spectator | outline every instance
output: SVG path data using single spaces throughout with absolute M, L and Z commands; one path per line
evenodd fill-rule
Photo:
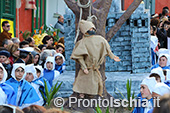
M 16 62 L 20 54 L 19 47 L 19 45 L 15 44 L 11 44 L 13 45 L 8 45 L 7 48 L 10 53 L 11 56 L 9 58 L 11 66 L 12 66 L 14 62 Z
M 45 48 L 48 47 L 44 44 L 39 45 L 38 47 L 41 51 L 42 52 L 47 49 Z
M 2 27 L 3 31 L 4 32 L 0 33 L 0 46 L 2 46 L 2 42 L 6 39 L 11 39 L 12 37 L 11 38 L 12 34 L 13 33 L 9 33 L 10 27 L 10 25 L 8 21 L 3 21 L 2 23 Z
M 40 54 L 35 51 L 31 52 L 31 53 L 33 56 L 33 62 L 35 66 L 39 64 L 40 56 Z
M 43 69 L 42 66 L 38 65 L 39 66 L 35 66 L 37 76 L 37 80 L 35 81 L 40 81 L 42 83 L 40 88 L 43 92 L 45 96 L 46 95 L 45 92 L 45 82 L 46 82 L 48 90 L 50 91 L 51 89 L 51 87 L 49 83 L 44 77 L 43 73 Z M 44 102 L 44 104 L 45 104 L 45 103 Z
M 164 22 L 161 29 L 160 30 L 164 36 L 162 37 L 163 39 L 162 38 L 162 43 L 161 43 L 163 48 L 167 48 L 167 32 L 170 27 L 170 22 L 168 21 L 164 21 Z
M 0 64 L 0 98 L 1 102 L 0 100 L 0 105 L 5 104 L 7 104 L 16 105 L 15 100 L 15 93 L 13 88 L 9 85 L 5 83 L 6 80 L 8 75 L 7 74 L 6 70 L 5 69 L 1 63 Z
M 152 18 L 154 19 L 151 19 L 151 21 L 150 25 L 152 26 L 156 26 L 156 28 L 159 27 L 160 23 L 160 20 L 156 18 Z
M 62 43 L 58 43 L 56 47 L 56 52 L 59 53 L 63 54 L 64 50 L 65 52 L 65 47 Z
M 135 107 L 132 113 L 146 113 L 151 109 L 153 108 L 153 103 L 152 92 L 156 84 L 156 81 L 154 77 L 148 78 L 150 77 L 148 77 L 144 79 L 141 84 L 141 90 L 140 88 L 141 98 L 142 96 L 140 103 L 141 101 L 140 105 L 142 105 L 142 101 L 143 99 L 147 99 L 149 102 L 148 101 L 148 106 L 144 108 L 145 107 Z M 139 104 L 138 102 L 137 104 Z
M 5 48 L 9 45 L 10 45 L 14 43 L 10 40 L 5 39 L 2 44 L 2 47 L 6 47 Z
M 11 69 L 10 60 L 8 58 L 10 57 L 10 53 L 7 51 L 3 50 L 1 51 L 0 52 L 0 63 L 2 63 L 2 64 L 6 70 L 8 74 L 7 80 L 8 79 L 11 77 Z
M 13 43 L 19 45 L 20 41 L 19 38 L 15 38 L 17 37 L 11 39 Z
M 36 105 L 32 105 L 23 109 L 24 113 L 45 113 L 46 109 L 42 106 Z
M 152 26 L 150 27 L 154 30 L 152 30 L 153 32 L 151 34 L 151 39 L 150 43 L 151 47 L 151 55 L 152 61 L 152 65 L 155 65 L 156 63 L 156 49 L 158 46 L 158 39 L 156 35 L 157 30 L 156 26 Z
M 33 48 L 29 47 L 25 47 L 27 48 L 20 49 L 20 55 L 19 59 L 14 63 L 23 63 L 27 64 L 29 59 L 30 59 L 30 52 L 34 51 L 33 50 Z M 31 57 L 31 59 L 32 59 L 32 58 Z M 31 60 L 31 62 L 32 62 L 32 61 Z
M 151 74 L 158 74 L 160 76 L 161 82 L 165 82 L 166 80 L 165 81 L 165 76 L 163 72 L 163 69 L 160 67 L 156 68 L 155 68 L 151 70 Z
M 60 38 L 65 36 L 64 35 L 65 32 L 63 24 L 64 24 L 64 17 L 61 15 L 59 15 L 58 18 L 58 20 L 54 27 L 55 28 L 60 30 L 59 34 L 58 35 Z
M 48 35 L 44 37 L 42 41 L 42 43 L 46 45 L 46 47 L 50 46 L 54 46 L 51 44 L 53 44 L 54 38 L 55 37 L 51 36 Z
M 30 52 L 29 54 L 29 58 L 27 62 L 26 61 L 26 65 L 34 63 L 34 58 L 32 54 Z
M 161 18 L 160 19 L 161 22 L 168 21 L 168 17 L 169 11 L 168 9 L 163 9 Z
M 60 74 L 64 72 L 65 68 L 65 64 L 66 66 L 65 61 L 65 60 L 64 56 L 60 53 L 56 53 L 58 54 L 55 54 L 54 59 L 55 57 L 55 70 L 59 71 L 60 73 Z
M 159 54 L 158 63 L 154 65 L 151 69 L 157 68 L 160 67 L 163 69 L 170 69 L 169 65 L 170 65 L 169 61 L 170 63 L 169 58 L 170 56 L 167 54 L 161 54 L 160 56 Z
M 44 64 L 46 60 L 47 57 L 49 56 L 53 56 L 57 53 L 56 52 L 55 50 L 44 50 L 40 55 L 40 64 L 44 69 Z
M 55 64 L 54 57 L 48 56 L 44 65 L 44 78 L 47 79 L 47 80 L 51 86 L 52 87 L 53 80 L 57 78 L 60 74 L 60 72 L 53 69 L 55 69 Z
M 27 37 L 29 38 L 25 39 L 25 41 L 29 42 L 29 46 L 32 47 L 36 46 L 34 45 L 35 43 L 34 39 L 31 37 Z
M 19 47 L 22 48 L 29 47 L 29 42 L 27 41 L 23 41 L 19 43 Z
M 28 66 L 27 64 L 25 68 L 26 72 L 25 80 L 29 82 L 34 88 L 40 99 L 38 102 L 36 102 L 37 105 L 41 105 L 41 106 L 45 103 L 40 91 L 40 87 L 44 85 L 42 83 L 41 81 L 37 81 L 38 77 L 37 78 L 36 70 L 33 64 L 29 64 Z
M 155 77 L 155 78 L 157 82 L 158 83 L 162 82 L 161 81 L 160 75 L 156 73 L 151 73 L 149 77 Z
M 10 78 L 10 79 L 6 81 L 6 83 L 13 87 L 14 91 L 15 91 L 15 95 L 16 99 L 15 98 L 16 104 L 16 105 L 20 107 L 20 108 L 24 108 L 36 103 L 36 102 L 40 100 L 34 88 L 24 79 L 25 77 L 25 64 L 23 63 L 15 63 L 14 65 L 13 63 L 13 68 L 11 74 L 12 78 Z

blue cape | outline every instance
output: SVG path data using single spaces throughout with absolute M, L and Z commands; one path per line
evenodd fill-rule
M 155 57 L 155 53 L 153 49 L 151 47 L 151 59 L 152 65 L 155 65 L 156 64 L 155 60 L 156 58 Z
M 0 86 L 7 96 L 7 104 L 14 105 L 16 106 L 16 101 L 15 103 L 16 97 L 16 96 L 13 88 L 9 85 L 5 83 L 1 83 L 3 84 L 0 84 Z
M 44 76 L 43 76 L 49 83 L 52 88 L 52 82 L 54 79 L 54 70 L 50 70 L 44 69 Z
M 15 91 L 15 95 L 17 98 L 18 87 L 20 86 L 22 91 L 21 95 L 21 99 L 20 97 L 18 104 L 17 102 L 16 105 L 21 106 L 24 104 L 31 104 L 40 100 L 40 99 L 34 88 L 32 87 L 30 83 L 29 84 L 26 80 L 22 80 L 18 82 L 18 81 L 13 78 L 10 78 L 10 79 L 6 81 L 6 83 L 12 86 Z M 15 101 L 16 103 L 16 100 Z
M 160 64 L 155 64 L 151 69 L 152 71 L 152 69 L 160 67 L 159 65 Z M 166 69 L 170 69 L 170 66 L 164 66 L 166 67 L 161 67 L 163 70 Z
M 63 71 L 63 66 L 67 65 L 64 63 L 61 65 L 59 65 L 55 64 L 55 70 L 59 71 L 61 75 L 62 72 L 63 74 L 64 69 Z
M 144 107 L 140 106 L 142 107 L 135 107 L 133 111 L 131 112 L 134 113 L 144 113 Z M 142 98 L 141 95 L 141 93 L 139 93 L 137 97 L 137 99 L 140 98 L 141 104 L 142 106 L 142 100 L 146 98 Z M 152 104 L 153 107 L 153 98 L 152 98 L 149 100 Z M 138 104 L 138 102 L 136 103 Z M 137 106 L 138 106 L 139 105 L 137 105 Z

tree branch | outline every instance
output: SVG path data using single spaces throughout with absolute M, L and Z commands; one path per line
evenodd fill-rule
M 78 6 L 76 1 L 74 0 L 64 0 L 67 5 L 73 12 L 75 14 L 78 12 L 80 12 L 80 10 Z
M 93 3 L 93 7 L 97 9 L 100 9 L 102 7 L 106 8 L 103 6 L 108 6 L 105 4 L 110 3 L 111 6 L 112 0 L 97 0 Z
M 135 10 L 140 4 L 142 1 L 143 0 L 134 0 L 132 4 L 130 5 L 126 11 L 119 19 L 113 27 L 107 32 L 106 37 L 107 41 L 110 41 L 111 39 L 117 32 L 126 21 L 132 14 Z

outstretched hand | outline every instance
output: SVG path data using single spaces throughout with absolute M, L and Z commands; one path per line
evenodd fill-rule
M 122 60 L 118 58 L 120 57 L 115 56 L 113 59 L 117 62 L 121 61 Z
M 87 68 L 83 70 L 85 74 L 88 74 L 89 72 Z

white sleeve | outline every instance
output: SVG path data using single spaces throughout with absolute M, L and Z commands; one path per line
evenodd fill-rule
M 56 79 L 60 74 L 60 72 L 56 70 L 54 72 L 54 79 Z
M 1 102 L 0 100 L 0 105 L 7 104 L 7 96 L 4 91 L 3 91 L 1 87 L 0 88 L 0 98 Z
M 65 66 L 66 68 L 65 64 L 63 67 L 62 65 L 62 70 L 65 71 Z

